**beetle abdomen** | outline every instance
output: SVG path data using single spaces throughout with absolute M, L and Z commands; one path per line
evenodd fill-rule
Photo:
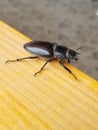
M 24 47 L 26 50 L 35 55 L 42 57 L 49 58 L 53 57 L 53 44 L 49 42 L 43 41 L 32 41 L 30 42 L 25 44 Z

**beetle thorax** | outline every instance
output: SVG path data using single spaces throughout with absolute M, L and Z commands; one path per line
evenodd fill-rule
M 68 55 L 68 48 L 64 47 L 66 46 L 62 46 L 58 45 L 60 46 L 56 45 L 54 51 L 54 57 L 58 59 L 63 59 L 61 60 L 66 59 L 67 59 L 67 57 L 66 52 Z

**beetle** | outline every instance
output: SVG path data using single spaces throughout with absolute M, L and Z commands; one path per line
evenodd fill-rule
M 35 55 L 35 56 L 32 57 L 32 56 L 20 58 L 15 60 L 7 60 L 6 63 L 11 62 L 20 61 L 25 59 L 29 59 L 40 58 L 40 57 L 48 59 L 46 61 L 39 71 L 34 74 L 34 76 L 35 76 L 42 71 L 47 64 L 48 63 L 56 59 L 58 60 L 59 64 L 71 74 L 73 75 L 76 80 L 78 78 L 73 74 L 71 70 L 65 66 L 63 62 L 64 60 L 68 60 L 68 63 L 70 63 L 70 60 L 73 59 L 77 61 L 79 59 L 79 55 L 80 53 L 78 52 L 78 49 L 81 49 L 79 48 L 75 51 L 66 47 L 66 46 L 59 45 L 56 43 L 49 42 L 45 41 L 31 41 L 25 44 L 24 45 L 24 49 L 25 49 L 29 52 Z

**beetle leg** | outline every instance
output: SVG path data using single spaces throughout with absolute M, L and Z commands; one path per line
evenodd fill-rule
M 33 57 L 29 56 L 30 57 L 25 57 L 14 60 L 8 60 L 4 63 L 13 62 L 20 61 L 26 59 L 31 59 L 38 58 L 38 56 Z
M 69 68 L 66 67 L 62 61 L 59 61 L 60 65 L 65 69 L 71 74 L 73 75 L 76 80 L 77 80 L 77 78 L 72 72 Z
M 70 63 L 70 59 L 68 59 L 68 63 Z
M 37 72 L 33 75 L 35 76 L 42 71 L 47 64 L 48 63 L 54 60 L 52 59 L 48 59 L 38 72 Z

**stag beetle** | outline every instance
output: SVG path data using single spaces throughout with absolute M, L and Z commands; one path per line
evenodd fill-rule
M 47 61 L 45 63 L 38 72 L 37 72 L 33 75 L 35 76 L 42 71 L 47 64 L 48 63 L 56 59 L 60 62 L 58 63 L 71 74 L 73 75 L 76 80 L 78 78 L 73 74 L 71 70 L 64 65 L 63 61 L 66 59 L 68 60 L 68 63 L 70 63 L 70 60 L 73 59 L 77 61 L 79 59 L 79 55 L 80 53 L 78 52 L 78 49 L 81 49 L 79 48 L 75 51 L 64 46 L 60 45 L 59 45 L 56 43 L 49 42 L 45 41 L 31 41 L 25 44 L 24 45 L 24 49 L 25 49 L 36 56 L 32 57 L 32 56 L 16 59 L 17 60 L 7 60 L 6 63 L 11 62 L 19 61 L 21 60 L 28 59 L 41 58 L 39 57 L 46 58 L 47 58 Z

